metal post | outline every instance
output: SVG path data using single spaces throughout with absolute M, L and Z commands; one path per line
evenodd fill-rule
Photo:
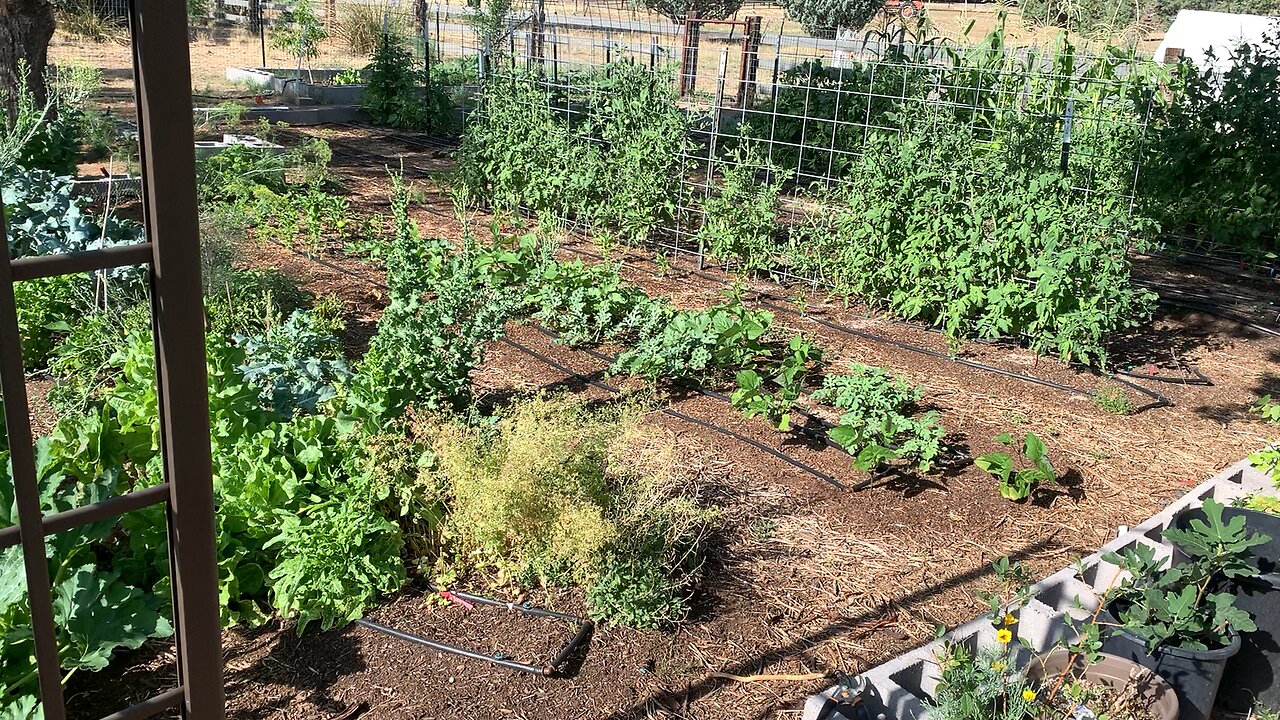
M 657 57 L 659 50 L 659 46 L 658 37 L 655 35 L 651 35 L 649 57 L 649 66 L 651 71 L 656 69 Z
M 25 376 L 21 353 L 21 339 L 18 326 L 11 264 L 6 251 L 0 259 L 0 345 L 5 351 L 0 354 L 0 389 L 3 393 L 15 498 L 21 535 L 24 540 L 22 549 L 38 674 L 38 681 L 45 720 L 65 720 L 66 714 L 61 684 L 62 680 L 53 611 L 47 555 L 42 540 L 44 535 L 39 487 L 36 478 L 36 470 Z M 0 230 L 7 239 L 7 229 L 0 210 Z
M 754 99 L 757 84 L 756 80 L 759 66 L 759 49 L 762 39 L 761 28 L 762 20 L 761 16 L 752 16 L 745 19 L 746 28 L 743 41 L 743 56 L 741 66 L 738 103 L 741 108 L 747 108 Z
M 728 48 L 722 48 L 717 75 L 716 88 L 712 112 L 712 118 L 711 135 L 708 149 L 707 168 L 708 193 L 714 176 L 714 167 L 717 154 L 718 136 L 721 123 L 721 118 L 727 69 Z M 705 244 L 700 233 L 699 240 L 697 263 L 697 269 L 703 270 L 705 262 Z
M 437 5 L 435 12 L 435 19 L 437 43 L 437 61 L 443 61 L 442 50 L 442 46 L 441 42 L 443 38 L 441 24 L 441 17 L 439 5 Z
M 262 5 L 262 0 L 250 0 L 251 4 L 251 16 L 256 17 L 261 49 L 262 65 L 263 70 L 267 67 L 265 32 L 266 23 Z
M 133 26 L 134 66 L 146 235 L 152 244 L 152 305 L 161 447 L 165 480 L 169 483 L 168 523 L 174 621 L 183 717 L 187 720 L 220 720 L 225 717 L 220 614 L 210 444 L 198 212 L 195 182 L 194 137 L 189 103 L 192 87 L 185 4 L 166 0 L 134 0 Z

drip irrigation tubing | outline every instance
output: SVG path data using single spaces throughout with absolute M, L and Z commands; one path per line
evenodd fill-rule
M 875 343 L 885 344 L 907 351 L 939 359 L 986 372 L 1074 394 L 1091 395 L 1088 391 L 1053 381 L 985 364 L 980 362 L 952 356 L 944 353 L 832 322 L 816 316 L 776 305 L 768 300 L 761 299 L 760 304 L 777 312 L 782 312 L 806 319 L 835 331 L 856 336 Z M 1134 409 L 1131 415 L 1150 409 L 1173 406 L 1173 402 L 1162 394 L 1119 377 L 1111 376 L 1113 380 L 1125 385 L 1150 398 L 1152 402 Z M 697 270 L 684 269 L 699 278 L 720 282 L 718 278 Z M 609 259 L 592 252 L 574 248 L 566 248 L 572 252 L 604 260 Z M 755 294 L 761 298 L 775 298 L 786 301 L 775 294 L 756 290 Z M 638 256 L 628 255 L 633 258 Z
M 561 620 L 577 627 L 570 639 L 546 665 L 538 665 L 517 661 L 497 654 L 489 655 L 438 641 L 363 618 L 355 620 L 356 624 L 404 641 L 425 646 L 435 650 L 485 662 L 526 673 L 546 677 L 554 676 L 569 658 L 582 644 L 595 628 L 591 620 L 531 606 L 523 603 L 513 603 L 459 591 L 443 591 L 430 584 L 430 589 L 444 597 L 468 604 L 480 604 L 526 615 Z
M 747 444 L 842 490 L 849 488 L 831 476 L 763 443 L 724 427 L 685 414 L 672 408 L 664 407 L 658 411 L 673 417 L 709 429 Z M 501 341 L 562 372 L 580 382 L 613 394 L 621 393 L 617 387 L 589 378 L 556 361 L 509 338 L 503 337 Z

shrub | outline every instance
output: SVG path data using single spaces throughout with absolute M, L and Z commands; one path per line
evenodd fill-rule
M 1277 229 L 1280 225 L 1280 152 L 1273 112 L 1280 103 L 1280 31 L 1272 31 L 1259 46 L 1241 45 L 1231 54 L 1231 67 L 1220 75 L 1213 69 L 1198 70 L 1188 61 L 1179 66 L 1172 101 L 1155 104 L 1148 152 L 1139 175 L 1139 195 L 1146 211 L 1158 220 L 1165 232 L 1256 254 L 1277 251 Z
M 443 426 L 433 447 L 449 510 L 443 534 L 452 541 L 448 553 L 455 568 L 496 573 L 497 579 L 558 585 L 588 585 L 589 606 L 594 616 L 645 628 L 680 620 L 698 567 L 698 547 L 712 516 L 684 486 L 671 437 L 639 426 L 640 413 L 633 407 L 594 410 L 567 398 L 533 397 L 503 410 L 492 427 Z
M 858 30 L 864 26 L 878 14 L 883 11 L 884 3 L 877 0 L 782 0 L 782 5 L 790 19 L 801 23 L 806 33 L 816 37 L 831 38 L 835 36 L 837 30 L 844 29 Z
M 683 23 L 685 19 L 691 12 L 696 11 L 699 18 L 706 19 L 724 19 L 736 14 L 743 4 L 743 0 L 643 0 L 643 5 L 651 10 L 660 14 L 678 24 Z
M 415 69 L 416 61 L 404 38 L 390 33 L 385 33 L 380 36 L 371 64 L 363 71 L 368 81 L 362 97 L 362 106 L 376 124 L 407 130 L 448 130 L 453 126 L 452 104 L 441 89 L 434 87 L 423 89 L 425 79 L 423 71 Z
M 333 30 L 334 35 L 345 43 L 353 55 L 372 56 L 378 49 L 385 25 L 387 32 L 396 37 L 410 37 L 411 30 L 400 7 L 395 4 L 382 1 L 370 3 L 362 2 L 341 4 Z

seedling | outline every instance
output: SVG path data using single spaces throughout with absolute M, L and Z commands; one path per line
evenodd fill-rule
M 985 454 L 975 459 L 975 464 L 981 469 L 997 478 L 999 493 L 1008 500 L 1018 501 L 1027 498 L 1039 484 L 1053 481 L 1056 477 L 1055 471 L 1047 455 L 1047 447 L 1038 435 L 1028 432 L 1024 438 L 1022 455 L 1031 466 L 1015 471 L 1015 460 L 1009 453 L 999 452 Z M 995 437 L 996 442 L 1006 446 L 1011 446 L 1015 439 L 1008 433 L 1003 433 Z
M 1269 423 L 1280 425 L 1280 402 L 1273 401 L 1271 394 L 1265 394 L 1255 404 L 1251 406 L 1250 410 L 1260 416 L 1262 420 Z

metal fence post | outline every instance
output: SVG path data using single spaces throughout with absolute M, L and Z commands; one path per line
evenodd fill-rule
M 133 39 L 146 234 L 152 245 L 152 304 L 161 446 L 165 478 L 169 485 L 169 540 L 179 681 L 183 690 L 182 707 L 186 720 L 220 720 L 225 717 L 218 574 L 211 465 L 198 210 L 195 182 L 194 137 L 190 110 L 191 76 L 185 5 L 171 0 L 134 0 Z
M 754 97 L 756 90 L 756 81 L 759 64 L 759 50 L 762 39 L 761 30 L 762 18 L 758 16 L 750 16 L 745 19 L 745 26 L 738 98 L 738 104 L 740 108 L 747 108 Z

